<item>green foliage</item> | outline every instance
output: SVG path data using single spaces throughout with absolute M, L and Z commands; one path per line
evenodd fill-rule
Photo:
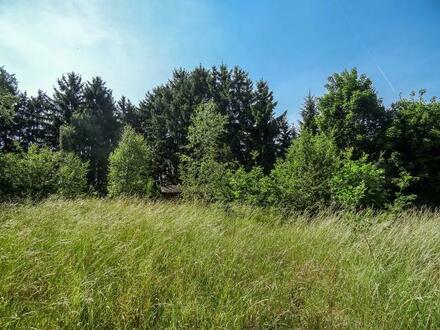
M 286 116 L 286 112 L 276 119 L 274 116 L 274 111 L 277 104 L 274 100 L 272 91 L 270 91 L 268 84 L 264 81 L 258 81 L 254 95 L 254 100 L 250 108 L 250 120 L 247 121 L 246 131 L 249 132 L 246 139 L 248 145 L 246 149 L 249 150 L 249 154 L 250 158 L 243 164 L 246 166 L 257 164 L 257 166 L 261 166 L 265 173 L 269 173 L 279 155 L 277 152 L 277 143 L 274 143 L 281 134 L 282 121 Z M 282 143 L 285 141 L 279 141 Z
M 399 212 L 412 206 L 417 199 L 417 195 L 407 193 L 408 188 L 410 188 L 413 183 L 417 181 L 418 178 L 414 177 L 404 170 L 402 170 L 397 178 L 392 178 L 392 184 L 398 189 L 395 193 L 393 203 L 388 205 L 389 209 Z
M 15 109 L 17 101 L 17 97 L 13 95 L 8 92 L 0 90 L 0 152 L 7 150 L 11 147 L 11 141 L 10 136 L 13 129 L 13 121 L 16 113 L 16 109 Z
M 79 112 L 82 105 L 84 101 L 84 85 L 82 79 L 80 75 L 73 72 L 70 72 L 57 80 L 57 85 L 54 89 L 54 101 L 57 107 L 60 111 L 60 122 L 56 124 L 62 125 L 60 124 L 68 125 L 71 123 L 71 119 L 74 114 Z
M 7 72 L 4 67 L 0 67 L 0 150 L 7 150 L 9 146 L 10 142 L 10 136 L 13 129 L 13 120 L 15 116 L 16 110 L 18 88 L 17 85 L 17 81 L 14 75 Z
M 26 145 L 37 144 L 40 146 L 46 146 L 54 150 L 59 150 L 59 131 L 61 120 L 59 110 L 54 102 L 47 94 L 40 90 L 35 97 L 30 97 L 27 104 L 28 110 L 27 120 L 28 122 L 22 125 L 29 128 L 25 132 L 21 134 L 21 140 L 26 141 Z
M 384 170 L 369 162 L 366 155 L 357 160 L 353 160 L 351 152 L 347 152 L 341 163 L 340 167 L 335 173 L 331 179 L 330 186 L 333 200 L 341 207 L 349 209 L 358 209 L 368 207 L 381 207 L 385 204 L 387 197 L 387 193 L 385 187 L 386 182 L 385 179 Z
M 157 87 L 147 93 L 145 99 L 140 102 L 138 114 L 139 125 L 148 142 L 152 147 L 154 157 L 153 162 L 155 176 L 159 181 L 175 183 L 179 183 L 179 175 L 178 171 L 181 154 L 185 153 L 188 137 L 188 131 L 194 112 L 198 105 L 209 101 L 214 103 L 221 114 L 225 116 L 226 120 L 222 142 L 229 150 L 227 161 L 236 163 L 243 166 L 248 170 L 255 165 L 262 166 L 267 173 L 273 166 L 276 157 L 283 155 L 286 145 L 290 144 L 291 134 L 291 128 L 286 123 L 286 113 L 276 117 L 274 109 L 276 105 L 272 92 L 266 82 L 259 81 L 254 85 L 247 72 L 237 67 L 230 69 L 223 65 L 218 68 L 214 67 L 210 70 L 204 68 L 200 66 L 191 71 L 176 70 L 168 83 Z
M 385 150 L 388 160 L 388 176 L 397 179 L 402 171 L 414 178 L 405 190 L 410 194 L 417 195 L 417 203 L 424 204 L 439 205 L 440 199 L 440 102 L 434 98 L 428 102 L 423 99 L 423 90 L 420 94 L 419 99 L 403 99 L 393 104 L 391 109 L 392 115 L 392 120 L 387 130 L 387 144 Z
M 259 206 L 267 205 L 272 187 L 270 178 L 264 175 L 263 169 L 260 167 L 253 167 L 250 171 L 246 171 L 242 166 L 239 169 L 229 174 L 229 183 L 232 200 L 247 204 Z
M 73 153 L 88 164 L 87 183 L 98 195 L 106 195 L 109 156 L 115 147 L 122 125 L 130 125 L 137 132 L 143 135 L 151 151 L 151 175 L 158 184 L 187 182 L 186 191 L 208 200 L 237 201 L 261 205 L 279 204 L 296 209 L 313 208 L 315 204 L 328 204 L 332 201 L 329 180 L 337 168 L 341 170 L 339 179 L 348 182 L 338 187 L 338 203 L 355 207 L 376 206 L 384 203 L 366 201 L 369 189 L 355 182 L 368 172 L 363 155 L 386 172 L 382 195 L 387 195 L 387 206 L 399 210 L 413 204 L 434 207 L 440 206 L 440 103 L 435 97 L 428 102 L 424 98 L 425 90 L 421 90 L 417 99 L 414 92 L 409 99 L 401 99 L 386 110 L 370 79 L 354 70 L 331 74 L 326 85 L 327 92 L 321 97 L 308 95 L 302 108 L 301 135 L 293 148 L 291 141 L 296 138 L 295 126 L 289 124 L 286 113 L 275 116 L 276 102 L 267 82 L 261 80 L 254 83 L 247 72 L 237 67 L 229 69 L 224 65 L 210 69 L 200 66 L 190 71 L 176 69 L 171 80 L 147 93 L 145 99 L 135 106 L 124 96 L 115 104 L 111 91 L 99 76 L 83 83 L 81 75 L 71 72 L 58 79 L 52 97 L 40 90 L 34 97 L 19 90 L 15 76 L 0 66 L 0 152 L 17 152 L 16 161 L 33 145 Z M 352 149 L 352 166 L 341 164 L 337 155 Z M 204 115 L 196 114 L 198 108 L 208 105 L 216 110 Z M 5 178 L 1 178 L 3 191 L 13 191 Z M 71 171 L 81 173 L 85 167 L 75 163 Z M 9 156 L 2 156 L 2 162 L 8 162 Z M 68 188 L 65 184 L 62 189 L 69 196 Z M 29 192 L 16 192 L 18 197 Z M 277 158 L 277 167 L 270 175 Z M 209 122 L 222 129 L 214 129 Z M 75 175 L 66 171 L 66 177 Z M 290 154 L 285 161 L 287 148 Z
M 181 162 L 181 169 L 182 189 L 183 197 L 187 199 L 196 199 L 211 202 L 227 202 L 231 200 L 231 193 L 228 184 L 229 184 L 228 167 L 223 163 L 218 162 L 211 158 L 205 158 L 195 161 L 191 158 L 183 154 Z
M 282 116 L 277 119 L 278 122 L 279 134 L 276 140 L 276 151 L 277 159 L 285 156 L 287 150 L 290 146 L 292 142 L 297 136 L 295 125 L 289 123 L 287 117 L 287 112 Z
M 61 150 L 73 152 L 82 159 L 90 162 L 88 177 L 88 181 L 96 190 L 99 194 L 105 194 L 107 184 L 108 158 L 115 145 L 119 131 L 119 125 L 116 118 L 116 110 L 111 90 L 106 87 L 104 82 L 100 77 L 96 77 L 85 85 L 83 92 L 83 99 L 80 110 L 72 114 L 70 118 L 70 125 L 62 127 L 60 132 Z
M 88 162 L 84 162 L 78 157 L 72 153 L 61 153 L 61 162 L 59 166 L 57 175 L 58 177 L 57 190 L 57 194 L 66 198 L 75 198 L 84 195 L 87 191 L 87 184 Z
M 328 204 L 330 200 L 330 180 L 338 166 L 339 159 L 337 149 L 332 140 L 323 135 L 314 135 L 305 130 L 293 143 L 287 152 L 286 158 L 278 162 L 271 174 L 274 186 L 271 198 L 271 202 L 285 207 L 302 210 L 315 207 L 319 204 Z
M 326 87 L 328 92 L 320 98 L 318 103 L 319 115 L 317 119 L 319 131 L 325 134 L 333 139 L 340 150 L 344 150 L 348 148 L 353 148 L 353 153 L 355 157 L 360 157 L 365 153 L 378 158 L 380 152 L 383 147 L 383 141 L 388 118 L 388 115 L 381 101 L 373 87 L 371 80 L 364 75 L 358 75 L 357 70 L 353 68 L 350 72 L 346 70 L 341 73 L 336 73 L 329 77 Z
M 228 198 L 228 164 L 224 162 L 225 157 L 227 150 L 221 143 L 222 136 L 225 132 L 226 117 L 220 114 L 214 103 L 208 102 L 198 106 L 192 118 L 192 123 L 188 130 L 188 142 L 185 154 L 181 155 L 180 175 L 182 182 L 184 196 L 188 198 L 195 198 L 210 201 L 223 201 Z
M 155 191 L 154 182 L 151 169 L 152 165 L 152 157 L 151 152 L 142 135 L 135 133 L 134 129 L 127 125 L 123 131 L 121 138 L 117 147 L 110 155 L 109 164 L 108 192 L 110 197 L 114 197 L 122 195 L 133 195 L 151 197 Z
M 68 155 L 51 151 L 47 148 L 39 148 L 35 145 L 30 147 L 27 152 L 8 153 L 0 155 L 1 173 L 1 178 L 0 199 L 5 200 L 12 199 L 29 198 L 37 200 L 47 197 L 52 194 L 59 194 L 65 197 L 75 197 L 80 195 L 85 191 L 86 185 L 85 177 L 87 164 L 83 163 L 74 155 Z
M 316 98 L 309 92 L 304 101 L 303 106 L 301 110 L 302 121 L 300 122 L 300 126 L 301 130 L 309 130 L 312 134 L 316 134 L 318 131 L 317 123 L 317 119 L 318 111 L 316 103 Z
M 188 130 L 188 143 L 186 148 L 195 159 L 201 159 L 205 157 L 214 158 L 212 159 L 220 160 L 222 155 L 219 146 L 221 146 L 221 139 L 225 131 L 224 127 L 226 123 L 226 118 L 218 112 L 216 105 L 212 101 L 198 106 L 192 118 L 191 124 Z
M 117 115 L 119 123 L 123 126 L 130 126 L 136 131 L 141 131 L 138 108 L 134 106 L 128 98 L 123 95 L 116 105 Z
M 26 150 L 32 145 L 45 146 L 51 148 L 56 148 L 58 144 L 58 134 L 53 126 L 54 114 L 55 109 L 52 101 L 43 91 L 38 91 L 37 95 L 33 97 L 28 97 L 25 93 L 21 93 L 17 96 L 16 111 L 13 122 L 14 122 L 14 126 L 11 132 L 11 139 L 24 150 Z
M 4 166 L 2 176 L 7 183 L 8 191 L 1 192 L 4 200 L 10 196 L 13 198 L 25 198 L 40 199 L 56 192 L 57 178 L 57 168 L 60 161 L 60 154 L 54 153 L 47 149 L 40 149 L 36 146 L 31 146 L 27 152 L 9 153 L 4 155 Z
M 0 128 L 4 129 L 8 126 L 7 125 L 11 123 L 15 113 L 15 109 L 16 97 L 13 95 L 5 91 L 0 91 Z
M 14 74 L 11 74 L 8 72 L 6 70 L 3 66 L 0 66 L 0 91 L 2 91 L 8 93 L 12 95 L 16 95 L 18 92 L 18 87 L 17 80 Z

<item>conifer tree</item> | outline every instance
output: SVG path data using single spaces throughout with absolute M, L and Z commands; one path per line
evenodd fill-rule
M 54 95 L 53 97 L 55 104 L 60 112 L 62 124 L 70 124 L 71 117 L 77 112 L 78 112 L 83 102 L 83 85 L 81 76 L 73 72 L 71 72 L 66 75 L 62 75 L 62 76 L 57 82 L 57 86 L 54 90 Z
M 281 158 L 285 156 L 287 149 L 291 146 L 292 142 L 297 136 L 296 130 L 294 125 L 290 125 L 287 119 L 287 112 L 285 112 L 277 118 L 277 122 L 279 133 L 275 140 L 276 148 L 276 158 Z
M 305 98 L 303 106 L 301 109 L 301 113 L 302 119 L 300 123 L 300 126 L 301 130 L 307 130 L 313 134 L 316 134 L 318 130 L 317 125 L 316 119 L 318 112 L 316 102 L 316 98 L 309 92 L 308 94 Z
M 274 116 L 274 110 L 277 104 L 274 100 L 272 91 L 270 91 L 267 83 L 261 80 L 257 84 L 252 106 L 250 108 L 251 116 L 251 126 L 248 128 L 249 130 L 250 143 L 249 148 L 251 156 L 254 157 L 255 164 L 262 166 L 265 172 L 268 173 L 275 162 L 276 154 L 276 139 L 279 133 L 278 121 Z
M 219 112 L 226 117 L 224 143 L 228 145 L 230 152 L 228 161 L 242 165 L 249 169 L 255 164 L 262 165 L 268 171 L 273 164 L 278 147 L 275 146 L 280 140 L 282 118 L 273 116 L 276 104 L 267 83 L 257 84 L 256 89 L 247 72 L 237 67 L 231 70 L 223 65 L 208 70 L 200 66 L 190 72 L 180 69 L 175 71 L 171 80 L 166 84 L 158 87 L 146 94 L 139 106 L 140 129 L 151 147 L 154 155 L 153 170 L 158 181 L 177 183 L 179 179 L 177 170 L 179 166 L 179 155 L 182 154 L 187 143 L 188 128 L 191 122 L 191 118 L 197 106 L 208 101 L 214 102 Z M 259 140 L 265 140 L 265 145 L 260 149 Z
M 36 96 L 29 99 L 28 105 L 29 111 L 32 115 L 31 123 L 29 125 L 31 137 L 30 139 L 30 143 L 34 143 L 41 146 L 46 146 L 52 149 L 57 149 L 59 142 L 59 137 L 58 124 L 60 120 L 54 104 L 51 98 L 41 90 L 39 90 Z
M 111 90 L 106 87 L 104 81 L 99 77 L 94 77 L 84 88 L 84 97 L 81 109 L 72 116 L 70 125 L 65 125 L 61 131 L 61 148 L 68 151 L 73 151 L 83 159 L 89 161 L 90 169 L 88 177 L 89 181 L 99 193 L 104 193 L 106 188 L 106 182 L 108 166 L 108 157 L 110 153 L 114 148 L 119 131 L 119 125 L 116 118 L 116 111 Z
M 251 120 L 250 108 L 254 97 L 253 90 L 253 83 L 249 77 L 248 73 L 238 67 L 234 67 L 231 73 L 230 105 L 227 112 L 228 121 L 226 138 L 228 142 L 233 156 L 236 161 L 248 168 L 252 165 L 253 161 L 252 152 L 248 133 L 251 125 L 252 125 Z
M 139 117 L 139 112 L 137 107 L 131 103 L 131 102 L 126 96 L 122 96 L 120 100 L 116 104 L 116 115 L 119 122 L 121 126 L 129 126 L 136 130 L 134 131 L 141 132 L 141 127 Z

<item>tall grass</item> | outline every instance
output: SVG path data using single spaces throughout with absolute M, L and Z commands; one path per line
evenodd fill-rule
M 383 215 L 345 221 L 343 215 L 318 214 L 312 222 L 298 217 L 283 218 L 280 214 L 251 209 L 239 208 L 227 211 L 215 206 L 204 206 L 192 204 L 148 203 L 137 200 L 89 200 L 69 201 L 49 200 L 37 205 L 0 205 L 0 328 L 109 328 L 327 328 L 414 329 L 434 328 L 440 325 L 440 214 L 431 212 L 410 212 L 383 222 Z

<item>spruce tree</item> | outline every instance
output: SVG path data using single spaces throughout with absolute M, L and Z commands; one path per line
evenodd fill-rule
M 261 165 L 267 174 L 271 169 L 275 161 L 276 155 L 276 138 L 279 133 L 279 129 L 277 120 L 274 116 L 274 110 L 277 104 L 274 100 L 272 91 L 270 91 L 267 83 L 263 81 L 259 81 L 257 84 L 252 106 L 250 107 L 251 117 L 250 115 L 251 124 L 249 128 L 250 145 L 248 147 L 256 165 Z
M 302 119 L 300 122 L 300 126 L 301 130 L 307 130 L 313 134 L 316 134 L 318 130 L 316 119 L 318 112 L 316 103 L 316 99 L 309 91 L 308 95 L 305 97 L 303 106 L 301 109 L 301 113 Z
M 227 112 L 228 122 L 227 127 L 226 125 L 227 133 L 226 138 L 229 144 L 234 159 L 249 169 L 253 162 L 252 151 L 248 134 L 250 126 L 252 125 L 251 120 L 250 108 L 252 104 L 254 96 L 253 91 L 253 83 L 249 77 L 248 73 L 238 67 L 234 67 L 231 73 L 230 104 Z
M 200 66 L 189 72 L 182 69 L 174 71 L 172 79 L 167 83 L 154 89 L 146 95 L 139 105 L 139 126 L 153 152 L 153 171 L 158 181 L 175 183 L 179 182 L 178 170 L 179 164 L 179 155 L 183 153 L 187 142 L 188 128 L 191 123 L 192 116 L 197 106 L 208 101 L 214 102 L 219 113 L 226 117 L 225 132 L 222 142 L 228 145 L 230 152 L 227 156 L 229 162 L 234 162 L 249 169 L 255 164 L 263 165 L 266 171 L 270 169 L 278 152 L 276 145 L 280 139 L 282 119 L 274 116 L 274 109 L 276 104 L 267 83 L 258 83 L 256 89 L 247 72 L 237 67 L 231 70 L 223 65 L 208 70 Z M 264 141 L 264 146 L 260 148 L 259 141 Z
M 53 97 L 55 104 L 60 112 L 62 124 L 70 124 L 71 117 L 77 112 L 78 112 L 83 102 L 83 91 L 84 85 L 83 85 L 81 76 L 73 72 L 71 72 L 66 75 L 62 75 L 62 76 L 57 82 L 57 87 L 54 88 L 54 95 Z
M 59 142 L 59 134 L 58 130 L 60 119 L 52 99 L 47 94 L 40 90 L 39 89 L 37 96 L 29 98 L 28 107 L 33 119 L 29 125 L 28 124 L 32 137 L 31 142 L 41 146 L 46 146 L 52 149 L 57 149 Z
M 292 143 L 292 142 L 297 136 L 296 130 L 294 125 L 290 125 L 287 118 L 287 112 L 285 112 L 277 118 L 278 134 L 275 140 L 276 150 L 276 157 L 277 159 L 285 156 L 285 153 Z
M 152 92 L 148 92 L 143 100 L 139 103 L 139 114 L 141 131 L 152 150 L 153 156 L 153 163 L 152 168 L 154 177 L 160 184 L 173 183 L 177 183 L 178 179 L 177 169 L 178 159 L 177 146 L 175 140 L 177 134 L 171 130 L 176 125 L 170 125 L 172 114 L 170 107 L 170 103 L 172 99 L 172 94 L 170 86 L 160 86 L 155 88 Z
M 123 127 L 128 125 L 137 131 L 140 131 L 140 124 L 139 120 L 138 109 L 133 105 L 129 99 L 124 96 L 122 96 L 120 100 L 117 102 L 116 107 L 117 117 L 119 122 Z
M 90 165 L 90 169 L 88 177 L 89 181 L 99 193 L 105 193 L 108 167 L 108 157 L 115 145 L 119 132 L 119 126 L 116 116 L 116 111 L 111 90 L 106 87 L 104 81 L 99 77 L 94 77 L 84 88 L 84 97 L 81 109 L 72 116 L 70 125 L 65 125 L 61 131 L 61 146 L 63 150 L 73 151 L 83 159 L 89 161 Z

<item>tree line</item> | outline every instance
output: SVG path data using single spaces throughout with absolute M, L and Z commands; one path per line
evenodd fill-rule
M 190 71 L 175 70 L 170 80 L 147 93 L 137 106 L 124 96 L 116 102 L 111 91 L 99 76 L 85 83 L 77 73 L 69 73 L 58 79 L 51 96 L 42 91 L 31 97 L 19 90 L 15 76 L 0 68 L 0 193 L 2 199 L 58 193 L 67 196 L 83 193 L 116 196 L 122 194 L 156 196 L 159 185 L 181 184 L 184 197 L 224 202 L 237 201 L 258 205 L 276 205 L 301 210 L 320 205 L 332 205 L 345 208 L 382 207 L 400 207 L 411 205 L 439 206 L 440 200 L 440 104 L 436 98 L 427 101 L 422 90 L 385 107 L 369 78 L 353 69 L 330 75 L 324 95 L 318 97 L 308 94 L 305 98 L 299 125 L 289 125 L 285 112 L 279 116 L 275 115 L 276 102 L 268 83 L 261 80 L 254 83 L 247 72 L 237 67 L 230 69 L 224 65 L 208 69 L 200 66 Z M 47 187 L 39 183 L 44 176 L 52 184 Z

